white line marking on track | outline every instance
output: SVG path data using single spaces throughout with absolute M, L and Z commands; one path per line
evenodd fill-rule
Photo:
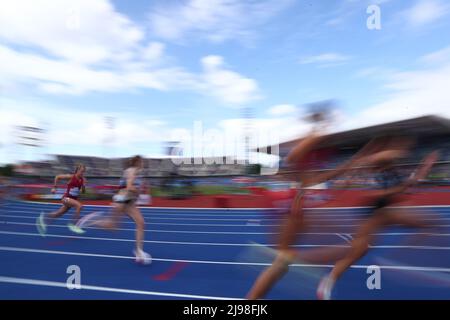
M 81 290 L 102 291 L 107 292 L 122 293 L 144 295 L 158 296 L 171 297 L 183 298 L 188 299 L 196 299 L 219 300 L 244 300 L 240 298 L 221 297 L 213 296 L 209 296 L 186 294 L 173 293 L 159 292 L 138 290 L 126 289 L 107 287 L 87 285 L 81 285 L 80 291 Z M 58 282 L 41 280 L 21 278 L 9 277 L 0 276 L 0 282 L 7 283 L 21 284 L 42 286 L 53 287 L 58 287 L 67 289 L 67 284 L 62 282 Z
M 284 208 L 239 208 L 204 208 L 182 207 L 138 207 L 143 210 L 154 211 L 162 211 L 160 210 L 169 211 L 176 211 L 180 210 L 187 211 L 221 211 L 225 212 L 230 211 L 245 211 L 243 212 L 252 211 L 280 211 Z M 53 207 L 61 206 L 61 203 L 36 202 L 20 201 L 10 202 L 5 205 L 14 206 L 26 206 L 30 207 L 49 206 L 55 206 Z M 304 209 L 317 211 L 340 210 L 367 210 L 374 207 L 368 206 L 356 206 L 352 207 L 309 207 Z M 407 208 L 411 209 L 434 208 L 449 209 L 450 205 L 418 205 L 414 206 L 391 206 L 394 208 Z M 112 206 L 110 205 L 95 205 L 85 204 L 86 207 L 109 208 Z
M 222 227 L 279 227 L 281 224 L 222 224 L 192 223 L 165 223 L 145 222 L 145 225 L 163 225 L 186 226 L 198 226 L 207 227 L 211 226 Z M 316 228 L 323 228 L 344 227 L 357 227 L 361 224 L 335 224 L 329 223 L 326 225 L 309 225 L 309 227 Z M 3 217 L 15 218 L 34 219 L 38 216 L 7 215 L 3 215 Z M 432 227 L 449 227 L 449 224 L 440 224 L 438 225 L 429 225 Z M 134 224 L 134 222 L 129 221 L 125 221 L 121 223 L 128 224 Z M 66 218 L 59 218 L 57 219 L 65 221 L 72 220 Z M 152 220 L 151 218 L 147 220 Z
M 262 212 L 251 214 L 228 214 L 211 212 L 211 213 L 198 214 L 185 212 L 186 213 L 160 212 L 153 212 L 142 210 L 141 211 L 145 217 L 154 217 L 158 216 L 165 217 L 216 217 L 220 216 L 227 217 L 245 217 L 249 219 L 253 218 L 257 218 L 280 219 L 286 216 L 286 214 L 266 213 Z M 314 213 L 307 210 L 304 211 L 307 216 L 313 216 L 319 218 L 327 219 L 330 217 L 368 217 L 367 213 L 359 213 L 353 212 L 333 214 Z M 7 212 L 30 213 L 40 211 L 45 211 L 50 212 L 54 210 L 53 208 L 49 208 L 44 206 L 36 207 L 17 207 L 8 208 Z M 96 210 L 96 208 L 91 208 L 85 205 L 83 211 L 88 210 Z M 436 213 L 427 213 L 427 215 L 439 215 Z M 178 211 L 185 211 L 181 207 Z M 26 211 L 22 210 L 17 209 L 26 209 Z
M 187 208 L 181 207 L 147 207 L 137 206 L 141 209 L 153 209 L 160 210 L 158 209 L 169 210 L 207 210 L 230 211 L 241 211 L 264 210 L 276 210 L 278 209 L 272 208 L 261 207 L 257 208 L 201 208 L 191 207 Z M 43 202 L 31 201 L 18 201 L 19 203 L 28 204 L 51 205 L 59 206 L 62 204 L 60 203 Z M 87 205 L 85 206 L 96 207 L 111 207 L 112 202 L 110 205 Z
M 0 247 L 0 250 L 5 251 L 20 252 L 35 253 L 78 256 L 95 257 L 105 258 L 126 259 L 134 259 L 134 257 L 128 256 L 124 256 L 88 253 L 72 252 L 52 250 L 47 250 L 12 247 Z M 197 264 L 211 264 L 234 265 L 264 266 L 272 265 L 270 263 L 252 262 L 219 261 L 201 260 L 168 259 L 156 258 L 151 258 L 155 261 L 170 262 L 183 262 Z M 437 272 L 450 272 L 450 268 L 432 267 L 406 266 L 378 266 L 383 269 L 400 270 L 411 270 Z M 292 264 L 291 267 L 304 267 L 327 268 L 331 268 L 335 265 L 306 264 Z M 354 265 L 350 268 L 360 269 L 369 267 L 367 265 Z
M 279 214 L 283 215 L 279 209 L 267 208 L 244 208 L 243 212 L 238 213 L 239 209 L 234 210 L 234 214 L 230 214 L 227 209 L 221 208 L 186 208 L 182 207 L 176 208 L 170 208 L 140 207 L 141 211 L 147 214 L 159 214 L 163 213 L 165 215 L 191 215 L 206 216 L 211 215 L 215 216 L 219 215 L 230 216 L 246 216 L 266 214 L 276 215 Z M 324 216 L 356 215 L 355 211 L 362 215 L 367 213 L 372 207 L 330 207 L 328 208 L 303 208 L 307 212 L 314 212 L 315 215 Z M 32 203 L 17 202 L 5 205 L 8 207 L 28 209 L 32 208 L 39 209 L 46 207 L 52 210 L 56 208 L 62 204 L 36 203 Z M 447 212 L 450 206 L 443 206 L 437 205 L 435 206 L 394 206 L 391 208 L 404 208 L 413 209 L 413 211 L 427 209 L 443 209 Z M 85 204 L 84 208 L 111 208 L 111 206 L 107 206 L 89 205 Z M 353 211 L 350 213 L 329 213 L 329 211 Z M 197 210 L 210 211 L 210 213 L 201 213 Z M 426 212 L 428 214 L 432 213 Z
M 192 223 L 194 224 L 186 223 L 161 223 L 149 222 L 145 222 L 146 225 L 172 225 L 193 226 L 216 226 L 223 227 L 221 226 L 228 227 L 240 227 L 251 226 L 243 223 L 239 224 L 238 223 L 234 224 L 218 224 L 196 223 L 198 224 Z M 34 216 L 12 215 L 3 215 L 3 217 L 14 218 L 33 219 L 35 220 L 38 216 L 39 215 Z M 253 226 L 259 227 L 272 226 L 280 226 L 277 224 L 262 224 L 260 225 L 250 225 Z M 68 221 L 72 221 L 72 219 L 66 218 L 59 218 L 56 220 Z M 130 221 L 124 221 L 121 223 L 128 224 L 134 224 L 134 222 Z M 152 220 L 151 217 L 150 219 L 146 219 L 148 220 Z
M 336 233 L 336 235 L 348 243 L 350 243 L 349 239 L 343 235 L 338 233 Z
M 165 244 L 184 245 L 193 245 L 216 246 L 233 246 L 246 247 L 261 246 L 261 244 L 257 244 L 253 243 L 225 243 L 203 242 L 191 242 L 169 241 L 160 241 L 144 240 L 145 243 Z M 378 245 L 376 246 L 370 246 L 370 248 L 383 249 L 408 249 L 431 250 L 450 250 L 450 247 L 432 246 L 415 246 L 393 245 Z M 134 239 L 125 239 L 111 238 L 95 237 L 75 236 L 51 234 L 46 234 L 46 238 L 51 237 L 71 239 L 85 239 L 90 240 L 111 241 L 134 242 Z M 305 244 L 301 245 L 294 245 L 291 247 L 349 247 L 349 246 L 329 244 Z M 41 237 L 41 235 L 37 233 L 18 232 L 0 231 L 0 234 L 19 235 L 26 236 L 30 236 Z M 270 247 L 275 247 L 277 244 L 262 244 L 262 245 Z
M 256 246 L 259 244 L 249 243 L 232 243 L 198 242 L 193 242 L 171 241 L 164 241 L 148 240 L 144 240 L 145 243 L 163 244 L 184 245 L 193 245 L 216 246 Z M 76 236 L 70 235 L 46 234 L 45 238 L 53 237 L 57 238 L 76 239 L 96 240 L 103 241 L 108 241 L 131 242 L 135 242 L 135 240 L 133 239 L 114 238 L 96 237 Z M 5 231 L 0 231 L 0 234 L 18 235 L 27 236 L 34 236 L 41 237 L 40 233 L 19 232 Z M 293 245 L 296 247 L 313 247 L 320 246 L 322 245 Z M 263 244 L 269 246 L 275 246 L 275 244 Z M 323 245 L 326 246 L 334 246 L 332 245 Z M 339 244 L 335 246 L 340 247 Z
M 251 219 L 247 214 L 247 218 L 242 218 L 242 216 L 244 215 L 237 215 L 241 217 L 241 218 L 203 218 L 208 216 L 209 215 L 199 215 L 203 217 L 202 218 L 188 217 L 193 215 L 183 214 L 167 214 L 160 214 L 161 216 L 150 215 L 145 213 L 144 216 L 152 220 L 171 220 L 214 221 L 242 221 L 253 220 L 272 221 L 274 222 L 282 220 L 284 218 L 282 216 L 278 217 L 268 217 L 261 214 L 257 215 L 253 215 Z M 346 214 L 344 218 L 333 219 L 329 217 L 319 217 L 315 215 L 307 216 L 308 221 L 313 221 L 317 222 L 324 221 L 354 221 L 367 220 L 368 215 Z M 446 218 L 442 217 L 442 214 L 432 213 L 428 213 L 423 215 L 417 214 L 418 217 L 427 216 L 424 220 L 428 221 L 439 220 L 450 220 L 450 218 Z M 18 213 L 39 214 L 39 210 L 8 210 L 7 213 Z M 440 218 L 427 218 L 429 216 L 437 216 Z M 168 217 L 164 215 L 176 216 L 177 215 L 180 217 Z M 260 219 L 255 219 L 256 216 Z M 213 217 L 216 215 L 210 215 Z
M 207 215 L 201 215 L 204 217 L 200 218 L 186 217 L 187 215 L 180 214 L 180 216 L 178 217 L 172 217 L 158 216 L 158 217 L 151 215 L 144 215 L 144 217 L 146 217 L 152 220 L 185 220 L 212 221 L 244 221 L 253 220 L 250 218 L 223 218 L 225 219 L 219 218 L 203 218 Z M 280 217 L 266 217 L 263 215 L 255 215 L 255 217 L 259 217 L 258 221 L 259 220 L 270 221 L 278 221 L 282 218 Z M 22 213 L 35 214 L 39 214 L 38 210 L 29 211 L 31 210 L 26 211 L 22 210 L 10 210 L 7 212 L 12 213 Z
M 197 234 L 215 234 L 238 235 L 260 235 L 279 234 L 275 232 L 223 232 L 195 231 L 173 230 L 150 229 L 146 229 L 145 232 L 158 233 L 174 233 Z M 423 232 L 419 233 L 411 232 L 388 232 L 386 233 L 376 233 L 373 235 L 384 236 L 391 236 L 414 235 L 441 236 L 450 236 L 450 233 L 427 233 Z M 35 223 L 16 222 L 12 222 L 8 221 L 4 222 L 0 221 L 0 224 L 11 225 L 20 225 L 35 226 Z M 336 235 L 336 233 L 306 232 L 300 232 L 296 234 L 303 235 L 325 235 L 329 236 Z M 114 230 L 125 231 L 130 231 L 135 232 L 135 228 L 118 228 Z M 68 225 L 57 224 L 53 224 L 49 227 L 65 228 L 66 229 Z M 105 230 L 99 227 L 86 227 L 83 229 L 101 230 Z M 352 240 L 353 238 L 351 234 L 345 233 L 347 234 L 340 234 L 346 236 Z M 64 219 L 68 221 L 72 219 Z
M 142 209 L 171 210 L 182 210 L 186 211 L 193 210 L 200 210 L 223 211 L 236 211 L 243 210 L 241 211 L 268 210 L 273 210 L 275 211 L 280 209 L 274 208 L 195 208 L 173 207 L 138 207 Z M 312 208 L 305 208 L 308 210 L 319 210 L 325 211 L 330 210 L 369 209 L 373 207 L 367 206 L 359 206 L 357 207 L 334 207 Z M 450 208 L 450 205 L 418 205 L 414 206 L 392 206 L 392 208 L 409 208 L 413 209 L 428 208 Z M 33 201 L 18 201 L 19 203 L 28 204 L 51 205 L 58 206 L 62 204 L 58 203 L 40 202 Z M 112 207 L 109 205 L 85 205 L 91 207 Z

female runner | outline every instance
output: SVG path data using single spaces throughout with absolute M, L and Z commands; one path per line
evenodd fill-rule
M 288 271 L 288 267 L 293 261 L 297 260 L 304 261 L 304 256 L 299 252 L 292 248 L 297 238 L 297 234 L 304 231 L 307 226 L 304 217 L 304 210 L 307 188 L 327 181 L 349 170 L 363 161 L 364 157 L 372 147 L 371 143 L 364 148 L 348 161 L 334 169 L 320 174 L 312 174 L 306 171 L 304 167 L 298 168 L 298 164 L 302 164 L 304 160 L 323 140 L 326 136 L 318 134 L 316 128 L 313 132 L 300 141 L 298 145 L 290 152 L 286 159 L 289 165 L 297 167 L 298 175 L 298 180 L 302 183 L 290 208 L 290 212 L 285 223 L 282 228 L 278 242 L 278 254 L 271 266 L 262 272 L 247 295 L 247 299 L 261 299 L 280 278 Z M 325 254 L 326 250 L 322 250 L 315 252 L 311 252 L 310 258 L 318 261 L 322 259 L 330 259 L 335 261 L 343 255 L 343 250 L 334 248 Z M 322 115 L 315 115 L 319 119 Z M 327 254 L 327 258 L 322 256 Z
M 394 138 L 385 150 L 376 153 L 366 159 L 367 163 L 376 166 L 374 170 L 376 175 L 376 180 L 380 188 L 370 193 L 369 197 L 373 199 L 373 215 L 364 223 L 359 227 L 355 237 L 352 242 L 350 251 L 341 259 L 336 263 L 330 274 L 324 277 L 319 284 L 317 291 L 317 298 L 323 300 L 330 300 L 333 288 L 336 282 L 342 275 L 353 264 L 367 253 L 374 234 L 381 228 L 390 226 L 395 224 L 399 224 L 411 227 L 428 227 L 426 223 L 420 217 L 409 215 L 405 212 L 390 207 L 399 203 L 399 195 L 422 179 L 424 179 L 439 156 L 436 151 L 429 154 L 424 160 L 422 165 L 407 180 L 402 181 L 400 176 L 393 168 L 394 161 L 404 158 L 407 154 L 411 145 L 411 139 L 398 138 Z
M 78 227 L 83 228 L 89 226 L 97 226 L 111 230 L 117 229 L 120 219 L 126 214 L 136 223 L 136 246 L 134 252 L 137 263 L 147 264 L 151 264 L 151 256 L 147 253 L 143 251 L 143 247 L 145 230 L 145 222 L 141 212 L 137 206 L 137 203 L 143 183 L 140 173 L 143 167 L 143 160 L 141 156 L 135 156 L 130 160 L 128 168 L 124 170 L 122 178 L 119 185 L 119 192 L 113 198 L 114 204 L 111 216 L 104 217 L 97 213 L 88 214 L 79 221 Z
M 55 176 L 54 186 L 51 192 L 55 194 L 58 182 L 58 181 L 64 179 L 69 180 L 64 194 L 61 200 L 62 204 L 62 207 L 48 215 L 43 213 L 37 218 L 36 225 L 39 232 L 43 237 L 46 233 L 47 227 L 53 220 L 62 216 L 72 208 L 74 208 L 75 212 L 73 216 L 73 222 L 67 225 L 72 232 L 80 234 L 85 232 L 76 225 L 80 218 L 80 213 L 83 207 L 83 206 L 78 199 L 81 191 L 83 194 L 85 191 L 86 180 L 84 174 L 87 168 L 82 164 L 77 165 L 73 174 L 64 174 Z

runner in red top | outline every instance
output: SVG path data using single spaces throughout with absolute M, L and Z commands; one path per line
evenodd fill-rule
M 62 202 L 62 207 L 56 211 L 49 214 L 42 213 L 37 220 L 36 223 L 38 230 L 41 235 L 45 235 L 48 226 L 55 218 L 59 218 L 72 208 L 75 208 L 75 212 L 73 218 L 73 223 L 69 223 L 68 226 L 70 230 L 76 233 L 84 233 L 84 231 L 76 225 L 76 224 L 80 218 L 80 212 L 83 206 L 78 200 L 80 192 L 85 192 L 86 178 L 85 180 L 84 174 L 86 169 L 83 164 L 78 164 L 73 174 L 56 175 L 54 182 L 54 187 L 51 192 L 55 194 L 58 181 L 62 179 L 66 179 L 69 180 L 66 190 L 61 200 Z

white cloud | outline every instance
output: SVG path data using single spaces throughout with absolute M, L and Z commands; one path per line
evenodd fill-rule
M 145 142 L 149 143 L 163 141 L 164 134 L 169 129 L 162 124 L 147 125 L 144 121 L 135 121 L 128 119 L 120 119 L 116 125 L 114 130 L 108 130 L 105 124 L 104 115 L 90 113 L 88 118 L 83 116 L 83 114 L 74 116 L 67 114 L 59 119 L 66 125 L 63 129 L 60 125 L 52 130 L 49 139 L 49 144 L 54 148 L 69 146 L 73 146 L 82 147 L 91 146 L 99 148 L 107 142 L 109 146 L 132 146 L 135 144 Z M 74 123 L 81 123 L 81 125 L 74 125 Z
M 151 43 L 147 45 L 144 49 L 142 53 L 143 59 L 147 61 L 159 61 L 163 56 L 165 47 L 164 44 L 157 42 L 151 42 Z
M 386 81 L 385 87 L 390 91 L 389 95 L 384 102 L 366 108 L 358 114 L 353 114 L 348 120 L 341 122 L 341 129 L 353 128 L 411 118 L 425 115 L 434 114 L 446 117 L 450 117 L 450 92 L 448 88 L 450 76 L 450 56 L 445 57 L 440 54 L 446 50 L 441 50 L 422 57 L 419 61 L 429 61 L 430 57 L 438 57 L 441 63 L 415 70 L 404 72 L 392 72 L 385 81 Z
M 384 88 L 388 90 L 388 94 L 382 102 L 374 105 L 364 106 L 361 111 L 350 114 L 345 114 L 341 111 L 335 110 L 336 127 L 330 129 L 334 131 L 341 131 L 389 122 L 407 119 L 432 114 L 450 118 L 450 93 L 448 87 L 450 76 L 450 55 L 447 47 L 425 55 L 417 61 L 422 64 L 419 69 L 403 72 L 375 67 L 362 70 L 356 75 L 362 77 L 375 77 L 384 83 Z M 299 117 L 293 117 L 288 113 L 284 114 L 285 110 L 290 111 L 290 105 L 281 105 L 272 107 L 268 111 L 273 117 L 269 119 L 253 119 L 252 127 L 280 134 L 280 141 L 290 140 L 303 135 L 310 128 L 308 124 L 298 121 Z M 242 132 L 244 125 L 243 120 L 224 120 L 223 126 L 229 128 L 229 132 Z
M 425 55 L 421 60 L 421 61 L 431 65 L 441 63 L 449 62 L 450 60 L 450 46 L 447 47 L 432 53 Z
M 290 115 L 294 114 L 299 111 L 297 107 L 293 105 L 289 104 L 282 104 L 280 105 L 276 105 L 272 107 L 268 110 L 268 113 L 273 116 L 277 116 Z
M 46 58 L 36 54 L 22 53 L 0 45 L 0 70 L 3 76 L 11 82 L 37 84 L 39 89 L 47 93 L 70 94 L 82 94 L 91 91 L 101 91 L 106 92 L 126 90 L 135 87 L 149 88 L 162 90 L 167 88 L 169 79 L 177 75 L 177 69 L 164 69 L 152 72 L 141 72 L 135 71 L 124 73 L 118 70 L 97 69 L 64 60 L 57 60 Z
M 446 15 L 450 12 L 450 5 L 446 4 L 439 0 L 420 0 L 415 3 L 413 7 L 403 12 L 404 17 L 410 26 L 417 27 L 425 25 L 433 22 L 441 18 Z
M 115 114 L 90 111 L 79 111 L 73 112 L 72 109 L 47 104 L 33 99 L 29 100 L 20 100 L 0 98 L 0 143 L 1 147 L 0 152 L 0 163 L 13 161 L 26 154 L 17 154 L 18 149 L 15 145 L 17 134 L 16 126 L 21 125 L 42 127 L 46 132 L 42 137 L 45 141 L 42 152 L 45 153 L 49 152 L 58 154 L 65 153 L 76 153 L 89 154 L 93 156 L 102 156 L 105 148 L 117 149 L 125 155 L 126 151 L 135 152 L 145 143 L 149 146 L 141 151 L 147 152 L 151 149 L 158 148 L 160 142 L 165 141 L 169 135 L 171 130 L 167 123 L 151 116 L 142 115 L 133 118 L 126 114 Z M 116 118 L 114 130 L 108 129 L 105 120 L 108 115 Z
M 125 114 L 118 114 L 112 115 L 116 118 L 114 131 L 108 130 L 104 119 L 112 114 L 82 111 L 71 112 L 67 109 L 33 100 L 25 101 L 6 99 L 0 99 L 0 135 L 0 143 L 6 145 L 6 156 L 0 162 L 12 161 L 17 155 L 8 151 L 14 150 L 11 132 L 16 124 L 25 125 L 43 126 L 48 130 L 47 141 L 51 154 L 63 154 L 67 153 L 96 156 L 105 156 L 105 149 L 116 150 L 115 156 L 124 156 L 134 153 L 152 154 L 148 150 L 168 140 L 185 141 L 185 154 L 191 154 L 209 156 L 217 156 L 228 155 L 243 158 L 245 154 L 244 138 L 248 120 L 240 119 L 228 119 L 220 121 L 214 126 L 217 138 L 212 141 L 192 141 L 196 138 L 193 127 L 183 128 L 171 128 L 168 123 L 150 117 L 130 118 Z M 299 117 L 285 113 L 265 118 L 250 119 L 251 147 L 271 145 L 300 136 L 310 129 L 310 124 L 299 121 Z M 254 154 L 252 159 L 271 163 L 273 158 L 256 159 Z M 288 111 L 289 108 L 284 107 L 275 109 Z M 207 128 L 203 127 L 204 135 L 208 132 Z M 51 114 L 51 118 L 46 117 Z
M 351 58 L 348 56 L 337 53 L 324 53 L 322 54 L 304 57 L 300 58 L 299 63 L 302 64 L 317 64 L 321 66 L 331 66 L 341 64 L 347 62 Z
M 296 138 L 305 134 L 311 129 L 311 124 L 303 121 L 297 117 L 287 116 L 283 116 L 266 118 L 256 118 L 249 121 L 244 119 L 228 119 L 220 121 L 218 125 L 219 130 L 226 133 L 230 142 L 234 139 L 240 139 L 242 142 L 248 127 L 252 138 L 251 141 L 251 147 L 264 146 L 277 143 Z
M 202 59 L 203 70 L 202 81 L 202 86 L 204 86 L 204 91 L 209 92 L 226 103 L 231 104 L 241 104 L 260 98 L 258 86 L 255 80 L 245 77 L 233 71 L 228 70 L 224 65 L 223 57 L 217 56 L 207 56 Z
M 0 69 L 3 78 L 0 84 L 0 89 L 15 85 L 33 85 L 43 92 L 51 94 L 83 94 L 94 91 L 101 92 L 111 92 L 128 91 L 139 88 L 161 90 L 192 90 L 201 94 L 215 97 L 227 104 L 242 104 L 259 98 L 259 89 L 255 80 L 245 77 L 234 71 L 227 69 L 223 62 L 223 58 L 219 56 L 207 56 L 202 59 L 203 72 L 199 74 L 193 74 L 179 67 L 151 68 L 139 70 L 136 65 L 123 70 L 117 69 L 97 69 L 72 62 L 49 59 L 35 54 L 22 53 L 0 45 Z M 158 55 L 161 47 L 153 45 L 150 49 L 150 54 L 154 56 Z
M 17 88 L 21 85 L 33 85 L 41 91 L 52 94 L 82 94 L 92 91 L 102 91 L 106 92 L 126 90 L 136 87 L 164 90 L 174 81 L 169 79 L 185 78 L 179 68 L 154 69 L 164 59 L 164 44 L 156 42 L 143 44 L 144 33 L 142 29 L 124 15 L 117 12 L 108 0 L 83 0 L 75 2 L 68 0 L 55 1 L 43 0 L 33 6 L 26 0 L 17 1 L 2 1 L 0 13 L 0 71 L 2 75 L 1 87 L 6 89 Z
M 446 55 L 447 48 L 428 54 L 418 60 L 424 64 L 419 69 L 403 72 L 373 68 L 361 71 L 360 76 L 377 76 L 378 80 L 383 80 L 389 92 L 383 102 L 364 107 L 361 111 L 350 114 L 345 114 L 341 111 L 335 110 L 336 127 L 330 129 L 334 131 L 341 131 L 432 114 L 438 115 L 450 118 L 450 93 L 448 86 L 450 75 L 450 55 Z M 290 140 L 303 135 L 310 129 L 310 124 L 298 120 L 300 117 L 294 117 L 288 111 L 294 110 L 288 105 L 280 105 L 267 109 L 272 118 L 262 119 L 252 119 L 251 128 L 257 132 L 270 132 L 267 141 L 271 143 Z M 246 124 L 243 119 L 230 119 L 223 121 L 219 124 L 220 128 L 232 135 L 243 137 Z M 434 65 L 428 65 L 431 60 Z M 260 146 L 265 144 L 260 142 Z
M 49 55 L 80 63 L 97 63 L 109 60 L 113 60 L 117 57 L 130 52 L 144 37 L 143 31 L 125 16 L 117 12 L 108 0 L 80 0 L 75 2 L 70 0 L 42 0 L 32 4 L 27 0 L 1 1 L 0 20 L 0 39 L 6 42 L 27 48 L 34 47 L 42 49 Z
M 383 80 L 394 73 L 395 73 L 395 71 L 391 69 L 384 67 L 367 67 L 369 68 L 364 68 L 359 70 L 354 73 L 355 77 L 362 78 L 381 79 Z
M 226 104 L 241 104 L 257 98 L 258 88 L 256 81 L 226 68 L 220 56 L 210 56 L 202 59 L 203 72 L 198 74 L 188 71 L 181 67 L 169 65 L 164 44 L 159 42 L 144 42 L 145 34 L 141 28 L 125 16 L 117 12 L 108 0 L 85 0 L 74 2 L 69 0 L 57 1 L 43 0 L 34 6 L 23 0 L 1 2 L 0 23 L 0 89 L 17 92 L 21 89 L 31 93 L 35 89 L 46 94 L 67 95 L 80 95 L 92 92 L 126 92 L 138 89 L 169 90 L 190 90 L 200 94 L 214 96 Z M 206 2 L 198 4 L 208 6 Z
M 172 3 L 168 5 L 160 6 L 152 10 L 149 15 L 149 20 L 151 29 L 155 35 L 168 40 L 179 40 L 187 36 L 192 36 L 198 39 L 205 39 L 212 42 L 222 42 L 228 40 L 247 40 L 254 35 L 254 28 L 267 22 L 270 18 L 289 6 L 294 1 L 290 0 L 253 0 L 249 1 L 231 0 L 189 0 L 181 3 Z

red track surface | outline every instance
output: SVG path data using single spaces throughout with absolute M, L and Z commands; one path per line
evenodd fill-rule
M 287 193 L 280 194 L 267 192 L 262 194 L 238 195 L 195 196 L 188 199 L 184 199 L 176 200 L 167 198 L 153 197 L 152 207 L 174 207 L 197 208 L 272 208 L 274 201 L 286 199 Z M 416 191 L 413 193 L 402 195 L 399 199 L 403 205 L 450 205 L 450 188 L 432 188 L 433 192 L 427 191 Z M 331 200 L 318 206 L 321 207 L 342 207 L 365 206 L 369 205 L 370 201 L 366 196 L 368 191 L 360 190 L 326 190 L 327 195 L 330 196 Z M 95 205 L 110 205 L 112 201 L 106 200 L 101 201 L 82 201 L 86 204 Z

